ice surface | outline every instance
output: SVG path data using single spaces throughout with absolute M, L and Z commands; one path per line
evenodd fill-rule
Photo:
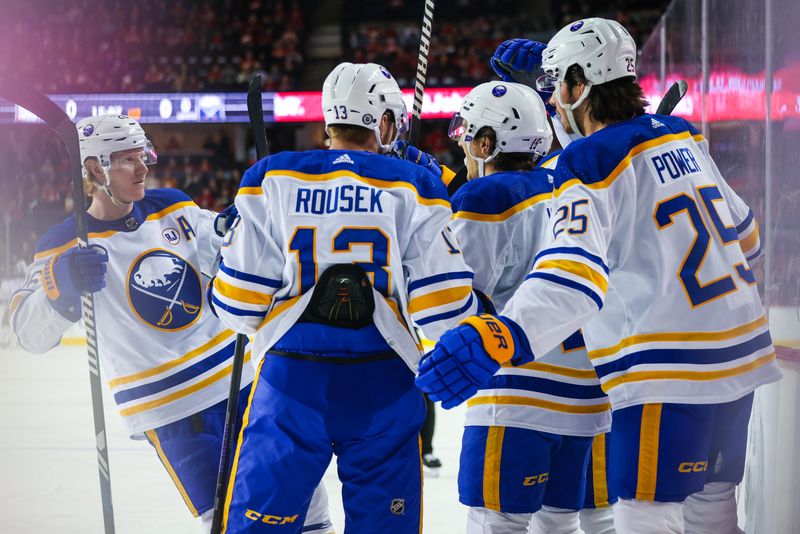
M 61 347 L 41 356 L 31 355 L 19 349 L 0 349 L 0 430 L 0 532 L 20 534 L 99 534 L 103 532 L 89 384 L 89 375 L 85 347 Z M 189 513 L 171 480 L 148 442 L 129 440 L 109 396 L 105 391 L 113 500 L 118 534 L 166 533 L 171 534 L 194 534 L 199 532 L 199 524 Z M 437 426 L 433 447 L 444 463 L 439 478 L 426 477 L 424 489 L 424 533 L 429 534 L 451 534 L 464 531 L 466 508 L 457 501 L 456 478 L 464 407 L 445 412 L 437 407 Z M 324 478 L 329 494 L 332 518 L 337 532 L 343 533 L 343 515 L 340 486 L 333 463 Z

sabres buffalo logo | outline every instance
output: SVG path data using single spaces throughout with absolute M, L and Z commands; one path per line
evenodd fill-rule
M 127 288 L 129 302 L 136 315 L 147 324 L 159 330 L 173 331 L 187 328 L 199 318 L 202 304 L 202 288 L 199 275 L 187 261 L 172 252 L 162 249 L 154 249 L 144 253 L 136 259 L 129 270 Z

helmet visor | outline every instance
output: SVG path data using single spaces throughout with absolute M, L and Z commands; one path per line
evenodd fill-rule
M 147 140 L 143 148 L 135 148 L 113 152 L 110 159 L 110 168 L 112 169 L 125 164 L 135 164 L 142 163 L 147 166 L 155 165 L 157 162 L 157 154 L 151 142 Z
M 558 83 L 558 78 L 553 75 L 545 74 L 538 77 L 536 81 L 536 90 L 546 92 L 554 92 Z
M 453 116 L 450 123 L 448 130 L 448 137 L 456 141 L 460 141 L 462 136 L 466 132 L 467 126 L 466 120 L 461 116 L 459 112 L 455 112 Z

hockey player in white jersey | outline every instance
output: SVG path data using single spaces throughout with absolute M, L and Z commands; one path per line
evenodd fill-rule
M 468 506 L 467 533 L 527 533 L 531 523 L 542 532 L 571 534 L 578 532 L 578 511 L 584 503 L 585 473 L 593 437 L 610 428 L 610 406 L 586 354 L 580 334 L 576 333 L 537 362 L 500 369 L 487 385 L 468 401 L 458 480 L 460 501 Z M 512 82 L 487 82 L 470 91 L 451 123 L 450 134 L 464 149 L 468 181 L 452 196 L 453 228 L 466 260 L 475 272 L 474 286 L 488 295 L 501 308 L 524 281 L 546 241 L 552 192 L 552 171 L 533 167 L 550 149 L 552 135 L 542 99 L 531 88 Z
M 208 309 L 203 287 L 215 271 L 222 239 L 215 231 L 216 213 L 201 209 L 186 195 L 174 189 L 145 190 L 144 184 L 148 169 L 156 160 L 153 148 L 140 125 L 128 116 L 110 114 L 84 119 L 77 124 L 84 171 L 84 189 L 93 198 L 87 214 L 90 248 L 77 249 L 74 215 L 48 231 L 38 242 L 33 264 L 28 268 L 25 284 L 11 299 L 11 323 L 21 346 L 32 353 L 43 353 L 58 345 L 64 332 L 81 317 L 81 292 L 95 292 L 97 341 L 101 368 L 127 430 L 133 438 L 148 438 L 192 514 L 201 517 L 202 530 L 210 530 L 235 337 Z M 330 532 L 326 498 L 322 489 L 314 515 L 318 533 Z M 241 381 L 246 395 L 254 373 L 246 368 Z
M 546 353 L 577 327 L 582 327 L 591 360 L 612 403 L 613 415 L 609 453 L 609 483 L 621 497 L 614 510 L 616 531 L 623 533 L 737 533 L 734 488 L 743 476 L 747 427 L 754 388 L 780 378 L 766 319 L 749 263 L 759 252 L 758 230 L 751 211 L 722 178 L 709 153 L 707 141 L 692 125 L 680 118 L 645 114 L 641 89 L 636 82 L 635 42 L 620 24 L 604 19 L 585 19 L 566 26 L 549 42 L 542 65 L 554 90 L 553 100 L 568 132 L 586 137 L 572 142 L 559 156 L 555 179 L 556 197 L 548 247 L 540 253 L 531 272 L 498 317 L 486 316 L 445 334 L 420 369 L 419 385 L 447 408 L 471 396 L 503 364 L 522 365 Z
M 226 238 L 220 270 L 210 295 L 217 314 L 232 328 L 254 335 L 253 352 L 258 368 L 236 452 L 231 486 L 225 509 L 226 532 L 297 532 L 314 489 L 336 453 L 346 516 L 345 531 L 352 534 L 408 534 L 421 532 L 421 474 L 419 432 L 425 411 L 421 393 L 414 386 L 414 376 L 422 351 L 412 325 L 416 323 L 430 340 L 478 309 L 471 285 L 472 276 L 448 228 L 451 212 L 445 188 L 418 165 L 381 155 L 405 126 L 407 114 L 399 87 L 389 72 L 380 65 L 341 63 L 328 76 L 323 87 L 323 111 L 332 149 L 326 151 L 286 152 L 264 158 L 247 171 L 235 203 L 241 216 Z

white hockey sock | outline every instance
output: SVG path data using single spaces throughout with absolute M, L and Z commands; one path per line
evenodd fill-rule
M 212 509 L 205 512 L 200 516 L 201 530 L 202 534 L 210 534 L 212 526 L 214 513 L 213 507 Z
M 544 506 L 532 516 L 530 534 L 580 534 L 579 521 L 579 515 L 578 511 L 551 507 Z
M 327 492 L 323 482 L 321 481 L 315 490 L 310 503 L 304 524 L 304 526 L 317 525 L 326 525 L 319 529 L 311 531 L 305 531 L 311 534 L 325 534 L 332 533 L 333 529 L 330 523 L 329 509 Z
M 580 525 L 585 534 L 616 534 L 614 526 L 614 514 L 613 505 L 600 508 L 587 508 L 580 511 Z
M 684 503 L 685 534 L 741 534 L 742 532 L 738 527 L 737 508 L 735 494 L 735 487 L 734 483 L 714 482 L 705 485 L 703 490 L 689 496 Z
M 531 514 L 514 514 L 498 512 L 484 508 L 478 507 L 468 507 L 466 534 L 527 534 L 531 518 Z
M 644 501 L 631 499 L 620 499 L 613 507 L 615 529 L 618 534 L 684 534 L 683 508 L 681 503 Z

